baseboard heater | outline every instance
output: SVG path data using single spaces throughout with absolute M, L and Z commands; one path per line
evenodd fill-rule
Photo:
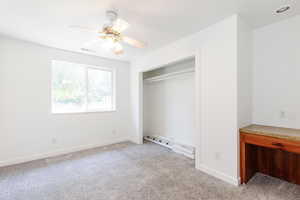
M 163 146 L 173 150 L 176 153 L 181 154 L 192 159 L 195 159 L 195 148 L 191 146 L 182 144 L 175 142 L 172 141 L 172 140 L 165 137 L 159 136 L 144 136 L 144 140 L 146 140 Z
M 172 141 L 164 137 L 160 136 L 144 136 L 144 139 L 151 142 L 161 145 L 168 148 L 172 149 Z

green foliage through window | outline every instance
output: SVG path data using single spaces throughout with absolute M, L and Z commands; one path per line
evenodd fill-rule
M 52 66 L 52 111 L 56 113 L 81 112 L 90 111 L 113 110 L 114 106 L 113 89 L 113 71 L 84 65 L 65 62 L 59 61 L 53 61 Z

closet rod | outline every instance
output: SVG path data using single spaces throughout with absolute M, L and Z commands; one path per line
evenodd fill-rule
M 149 83 L 151 82 L 155 82 L 169 79 L 174 78 L 176 78 L 180 76 L 193 73 L 195 70 L 194 68 L 191 68 L 187 69 L 178 71 L 165 74 L 156 76 L 154 77 L 144 79 L 144 81 Z

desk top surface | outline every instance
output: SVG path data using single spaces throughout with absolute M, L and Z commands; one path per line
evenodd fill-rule
M 257 125 L 254 124 L 240 129 L 241 132 L 246 133 L 261 135 L 274 137 L 279 138 L 292 140 L 300 142 L 300 129 L 295 129 L 276 127 L 269 126 Z

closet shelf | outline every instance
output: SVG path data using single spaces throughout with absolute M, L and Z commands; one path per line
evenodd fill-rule
M 187 69 L 178 71 L 165 74 L 156 76 L 154 77 L 144 79 L 144 81 L 148 83 L 153 82 L 161 81 L 169 79 L 176 78 L 180 76 L 193 73 L 195 70 L 194 68 L 191 68 Z

